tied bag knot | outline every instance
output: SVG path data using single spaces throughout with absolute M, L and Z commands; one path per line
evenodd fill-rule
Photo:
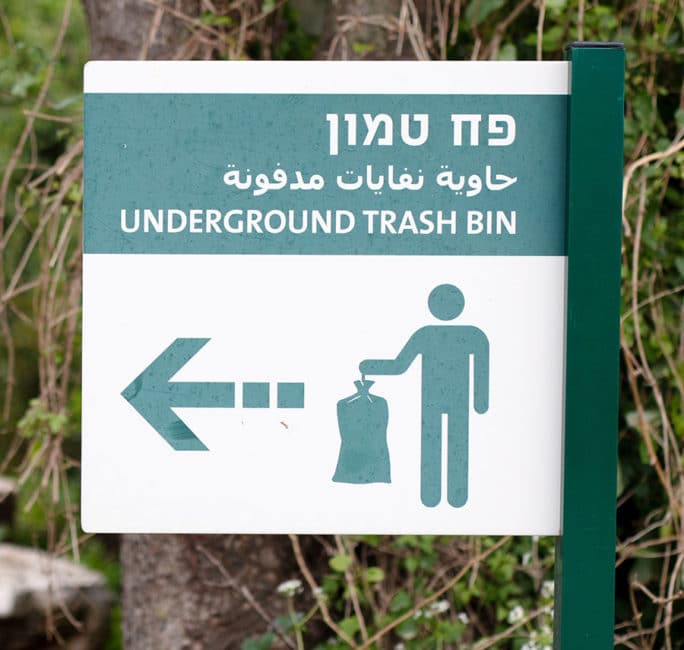
M 374 385 L 375 381 L 363 379 L 353 381 L 355 387 L 356 387 L 358 396 L 365 396 L 371 399 L 371 400 L 377 397 L 369 393 L 370 388 Z

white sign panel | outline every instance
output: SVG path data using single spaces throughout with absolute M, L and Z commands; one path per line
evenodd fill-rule
M 565 150 L 568 73 L 567 64 L 363 63 L 92 63 L 85 68 L 85 146 L 82 521 L 85 531 L 148 532 L 559 534 L 565 292 Z

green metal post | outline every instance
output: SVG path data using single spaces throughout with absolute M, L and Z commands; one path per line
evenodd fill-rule
M 619 336 L 622 156 L 623 148 L 624 48 L 616 43 L 574 43 L 567 48 L 567 57 L 571 63 L 571 90 L 569 108 L 567 233 L 568 260 L 564 460 L 562 534 L 557 543 L 556 570 L 555 645 L 556 650 L 607 650 L 614 647 L 614 595 Z

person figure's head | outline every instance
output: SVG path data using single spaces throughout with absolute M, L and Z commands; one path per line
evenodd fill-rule
M 465 301 L 463 294 L 456 286 L 449 284 L 443 284 L 434 288 L 431 292 L 428 299 L 428 305 L 431 313 L 437 318 L 441 320 L 446 321 L 454 319 L 460 315 L 464 309 Z

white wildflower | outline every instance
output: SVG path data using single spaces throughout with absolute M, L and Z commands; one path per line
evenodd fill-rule
M 514 624 L 519 622 L 525 617 L 525 612 L 522 606 L 518 605 L 510 609 L 507 619 L 510 624 Z
M 541 589 L 541 596 L 545 599 L 549 599 L 553 598 L 554 594 L 554 580 L 548 580 L 543 582 Z
M 428 605 L 425 611 L 425 618 L 431 618 L 440 614 L 444 613 L 448 611 L 450 607 L 448 601 L 444 600 L 438 600 L 433 602 Z
M 531 562 L 532 558 L 532 553 L 530 552 L 525 552 L 522 556 L 521 560 L 521 564 L 524 566 L 528 566 Z
M 459 612 L 457 616 L 458 620 L 464 625 L 468 625 L 470 621 L 468 614 L 464 612 Z
M 296 579 L 292 579 L 283 582 L 278 585 L 276 590 L 278 594 L 288 597 L 292 597 L 296 594 L 302 592 L 302 584 L 300 580 Z

